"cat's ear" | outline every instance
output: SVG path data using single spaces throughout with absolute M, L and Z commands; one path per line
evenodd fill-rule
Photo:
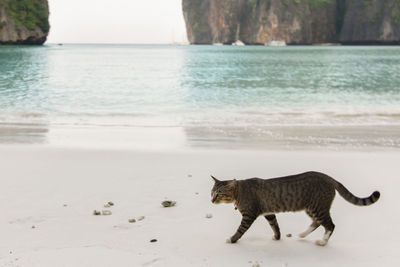
M 214 181 L 216 183 L 220 182 L 220 181 L 211 175 L 211 177 Z

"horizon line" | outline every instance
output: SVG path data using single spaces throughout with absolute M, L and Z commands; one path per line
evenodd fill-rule
M 188 42 L 180 42 L 160 43 L 112 43 L 90 42 L 45 42 L 44 45 L 174 45 L 191 44 Z

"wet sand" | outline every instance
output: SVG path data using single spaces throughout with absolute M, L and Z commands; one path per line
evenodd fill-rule
M 119 149 L 129 150 L 133 149 L 148 150 L 214 149 L 265 150 L 286 150 L 290 151 L 303 150 L 334 151 L 398 151 L 400 147 L 400 125 L 311 125 L 307 126 L 301 125 L 284 126 L 274 125 L 255 128 L 251 127 L 204 127 L 192 126 L 182 127 L 178 126 L 170 127 L 142 127 L 117 125 L 113 126 L 107 125 L 70 125 L 44 123 L 0 123 L 0 144 L 45 144 L 52 147 L 67 148 L 71 147 L 93 149 Z

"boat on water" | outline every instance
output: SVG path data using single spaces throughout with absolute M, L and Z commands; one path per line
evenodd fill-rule
M 282 40 L 272 40 L 265 44 L 266 46 L 279 47 L 287 46 L 286 42 Z
M 232 46 L 245 46 L 245 44 L 240 40 L 235 41 L 237 42 L 232 43 Z

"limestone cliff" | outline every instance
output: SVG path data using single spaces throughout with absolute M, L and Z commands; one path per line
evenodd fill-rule
M 345 43 L 357 44 L 372 43 L 380 44 L 384 43 L 391 44 L 400 44 L 400 0 L 375 0 L 353 1 L 348 0 L 346 4 L 347 5 L 344 17 L 343 27 L 340 34 L 340 42 Z
M 303 44 L 341 42 L 346 43 L 368 43 L 372 42 L 389 43 L 395 43 L 400 41 L 400 0 L 257 0 L 183 0 L 183 12 L 186 23 L 187 32 L 189 41 L 194 44 L 201 44 L 222 43 L 229 44 L 239 40 L 247 44 L 264 44 L 273 40 L 283 40 L 289 44 Z
M 283 40 L 287 43 L 292 44 L 306 44 L 322 42 L 333 42 L 336 34 L 335 23 L 336 2 L 332 0 L 327 0 L 319 4 L 310 6 L 309 0 L 256 0 L 252 1 L 242 1 L 243 5 L 243 12 L 239 21 L 240 25 L 239 39 L 248 44 L 263 44 L 273 40 Z
M 49 14 L 48 4 L 47 0 L 0 0 L 0 44 L 43 44 L 46 40 L 49 30 L 49 24 L 48 20 Z

